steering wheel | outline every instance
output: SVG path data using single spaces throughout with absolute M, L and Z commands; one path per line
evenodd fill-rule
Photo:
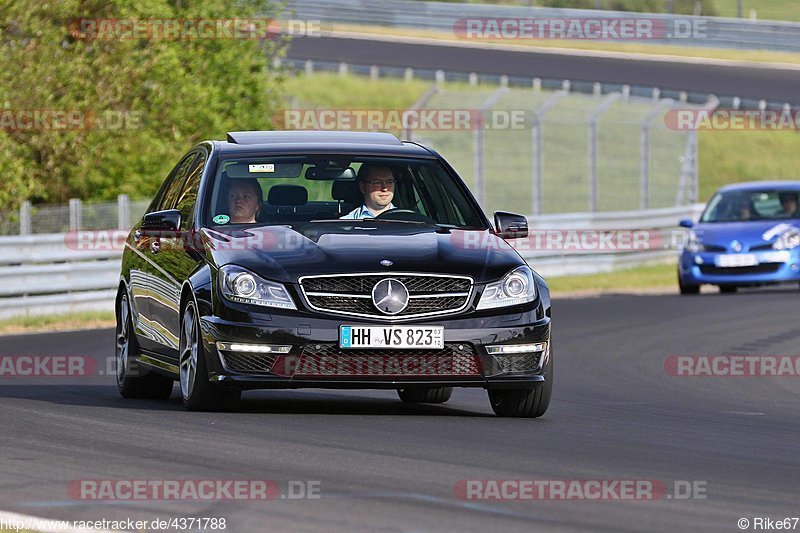
M 435 220 L 414 210 L 402 208 L 393 208 L 378 215 L 375 219 L 390 220 L 402 220 L 416 222 L 423 222 L 432 224 L 436 224 Z

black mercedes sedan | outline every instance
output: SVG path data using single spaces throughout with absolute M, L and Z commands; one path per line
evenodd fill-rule
M 547 411 L 554 381 L 549 286 L 506 241 L 528 236 L 526 217 L 496 211 L 492 225 L 453 168 L 435 150 L 382 133 L 292 131 L 230 132 L 226 141 L 205 141 L 192 148 L 170 172 L 141 221 L 132 229 L 125 245 L 116 304 L 116 378 L 121 395 L 127 398 L 167 398 L 177 379 L 184 405 L 191 410 L 235 410 L 243 390 L 313 387 L 395 389 L 403 402 L 443 403 L 450 398 L 454 387 L 486 388 L 493 411 L 499 416 L 538 417 Z

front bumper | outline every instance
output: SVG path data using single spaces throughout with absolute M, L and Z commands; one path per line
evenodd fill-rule
M 683 251 L 679 261 L 679 274 L 683 283 L 696 285 L 705 284 L 728 285 L 757 285 L 800 281 L 800 249 L 780 251 L 764 251 L 752 252 L 746 255 L 754 255 L 758 261 L 757 265 L 734 267 L 718 267 L 719 256 L 736 254 L 717 252 L 691 252 Z
M 359 350 L 339 350 L 338 345 L 339 326 L 343 324 L 378 325 L 373 322 L 343 318 L 307 317 L 268 315 L 268 320 L 259 320 L 258 315 L 252 315 L 252 322 L 239 322 L 222 319 L 216 316 L 203 316 L 200 322 L 209 378 L 220 386 L 244 390 L 255 389 L 330 388 L 351 389 L 386 389 L 453 386 L 457 387 L 504 388 L 537 388 L 545 382 L 544 367 L 552 355 L 550 348 L 550 318 L 534 309 L 490 317 L 454 318 L 415 322 L 414 325 L 439 325 L 444 327 L 446 352 L 453 355 L 443 367 L 433 363 L 434 371 L 419 372 L 419 365 L 436 360 L 437 354 L 430 350 L 384 350 L 378 354 L 360 354 L 364 357 L 379 358 L 393 368 L 404 368 L 403 358 L 421 358 L 415 363 L 414 372 L 395 371 L 383 373 L 314 372 L 298 374 L 286 369 L 283 357 L 303 361 L 305 357 L 315 357 L 322 350 L 328 363 L 359 356 Z M 291 346 L 289 354 L 247 354 L 248 363 L 261 367 L 259 371 L 244 371 L 232 363 L 235 354 L 218 349 L 218 342 Z M 544 343 L 541 353 L 518 354 L 529 364 L 516 367 L 500 356 L 487 354 L 486 345 L 533 344 Z M 452 372 L 454 357 L 466 362 L 468 357 L 474 358 L 474 365 L 454 365 L 460 370 Z

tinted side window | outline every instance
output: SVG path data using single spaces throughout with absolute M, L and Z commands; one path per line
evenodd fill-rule
M 176 203 L 178 195 L 180 191 L 187 173 L 192 162 L 196 156 L 196 152 L 192 152 L 183 158 L 172 171 L 148 209 L 149 212 L 161 211 L 172 208 Z
M 176 207 L 181 213 L 182 225 L 184 228 L 189 227 L 192 221 L 201 179 L 205 165 L 206 159 L 205 154 L 201 153 L 192 164 L 190 168 L 184 185 L 177 200 Z

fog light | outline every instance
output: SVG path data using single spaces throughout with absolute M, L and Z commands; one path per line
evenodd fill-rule
M 226 351 L 256 353 L 271 353 L 286 354 L 290 352 L 292 347 L 289 345 L 278 345 L 256 344 L 228 343 L 226 342 L 216 342 L 217 350 Z
M 536 343 L 534 344 L 499 345 L 486 346 L 487 353 L 491 355 L 504 354 L 512 354 L 536 352 L 543 352 L 546 347 L 546 343 Z

